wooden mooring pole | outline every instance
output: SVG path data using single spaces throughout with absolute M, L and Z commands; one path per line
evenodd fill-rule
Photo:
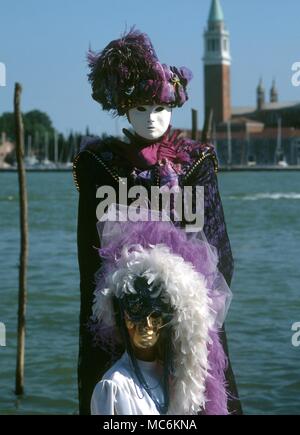
M 197 110 L 193 109 L 192 110 L 192 135 L 191 139 L 196 141 L 198 138 L 198 114 Z
M 20 236 L 21 243 L 20 248 L 19 281 L 18 314 L 18 330 L 17 353 L 16 374 L 15 393 L 21 396 L 24 392 L 24 373 L 25 339 L 25 323 L 26 313 L 27 291 L 27 272 L 28 250 L 28 209 L 27 200 L 26 177 L 24 162 L 24 130 L 20 105 L 22 86 L 17 82 L 15 86 L 14 103 L 15 124 L 16 134 L 16 152 L 18 168 L 19 192 L 20 214 Z
M 208 107 L 205 112 L 205 118 L 204 125 L 202 133 L 201 141 L 202 143 L 206 143 L 211 141 L 212 133 L 213 113 L 213 109 Z

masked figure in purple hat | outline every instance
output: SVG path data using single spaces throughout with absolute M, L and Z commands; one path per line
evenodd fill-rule
M 101 265 L 101 259 L 94 250 L 98 243 L 96 210 L 101 200 L 95 196 L 100 186 L 111 186 L 116 193 L 116 202 L 122 202 L 119 193 L 120 183 L 125 181 L 128 189 L 138 185 L 144 187 L 149 194 L 154 186 L 162 192 L 168 189 L 179 193 L 187 186 L 191 186 L 192 190 L 199 186 L 204 186 L 204 220 L 203 231 L 208 243 L 216 249 L 218 260 L 218 269 L 230 286 L 233 270 L 233 260 L 225 223 L 223 209 L 218 189 L 217 172 L 218 165 L 213 146 L 181 137 L 180 131 L 173 131 L 170 124 L 173 108 L 181 107 L 187 99 L 187 86 L 193 75 L 187 68 L 177 68 L 161 64 L 147 35 L 133 29 L 122 37 L 113 41 L 100 53 L 88 52 L 88 60 L 90 69 L 89 78 L 92 88 L 92 96 L 106 110 L 117 116 L 126 116 L 133 130 L 123 130 L 127 140 L 111 137 L 101 140 L 97 138 L 85 138 L 82 143 L 80 153 L 75 157 L 73 169 L 74 180 L 79 192 L 78 231 L 78 255 L 80 271 L 81 304 L 80 317 L 80 342 L 78 372 L 79 384 L 80 414 L 90 414 L 90 401 L 95 386 L 109 368 L 111 363 L 111 353 L 103 348 L 93 346 L 93 335 L 87 326 L 92 313 L 93 295 L 96 286 L 94 275 Z M 233 373 L 229 359 L 224 375 L 226 379 L 229 412 L 239 414 L 241 409 Z M 183 216 L 174 223 L 183 232 L 190 222 Z M 228 352 L 224 327 L 219 333 L 222 343 L 222 348 L 228 357 Z M 197 196 L 193 194 L 192 203 L 193 212 L 197 209 Z M 171 206 L 170 216 L 175 222 L 176 211 Z

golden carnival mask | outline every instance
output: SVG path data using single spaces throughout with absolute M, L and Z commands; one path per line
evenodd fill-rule
M 160 330 L 164 325 L 162 316 L 155 313 L 151 313 L 145 318 L 137 322 L 133 322 L 129 317 L 127 313 L 125 313 L 125 323 L 131 339 L 134 345 L 139 349 L 149 349 L 155 346 L 159 339 L 160 334 Z

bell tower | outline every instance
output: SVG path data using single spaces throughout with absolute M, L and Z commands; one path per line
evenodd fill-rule
M 213 112 L 213 122 L 217 124 L 230 120 L 231 116 L 231 102 L 230 79 L 230 68 L 231 64 L 230 45 L 230 38 L 229 33 L 225 27 L 224 16 L 222 8 L 219 0 L 212 0 L 208 21 L 208 25 L 204 34 L 205 48 L 203 60 L 204 64 L 205 107 L 205 113 L 212 108 Z
M 273 79 L 271 91 L 270 89 L 270 102 L 273 103 L 279 102 L 278 101 L 278 91 L 277 91 L 275 79 Z
M 256 90 L 257 94 L 257 111 L 259 111 L 263 110 L 265 103 L 265 90 L 263 84 L 262 78 L 261 78 L 258 85 Z

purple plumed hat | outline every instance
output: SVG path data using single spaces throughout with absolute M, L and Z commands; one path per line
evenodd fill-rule
M 132 28 L 129 32 L 120 38 L 109 43 L 103 51 L 98 54 L 89 49 L 87 57 L 90 70 L 88 77 L 92 87 L 92 98 L 101 104 L 104 110 L 111 111 L 116 115 L 123 116 L 131 108 L 141 104 L 165 104 L 174 107 L 181 107 L 188 99 L 186 88 L 192 77 L 191 71 L 184 67 L 178 68 L 165 65 L 160 63 L 150 40 L 146 34 Z

